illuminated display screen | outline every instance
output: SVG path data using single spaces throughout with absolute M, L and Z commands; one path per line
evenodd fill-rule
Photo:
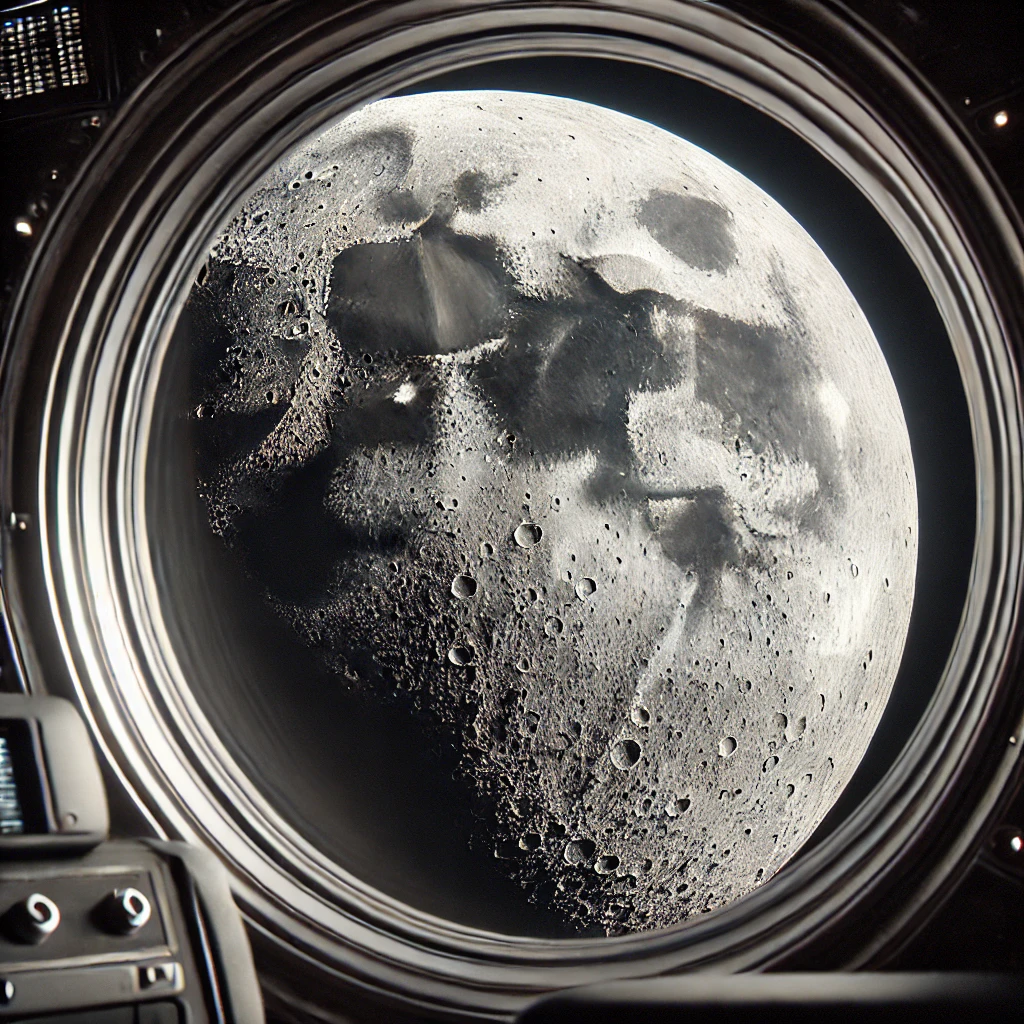
M 25 826 L 22 809 L 17 790 L 13 762 L 7 737 L 0 734 L 0 835 L 22 834 L 25 830 Z

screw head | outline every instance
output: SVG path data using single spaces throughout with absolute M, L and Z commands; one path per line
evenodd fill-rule
M 1018 869 L 1024 868 L 1024 830 L 1015 825 L 1007 825 L 996 830 L 991 839 L 991 848 L 993 852 L 1001 861 Z

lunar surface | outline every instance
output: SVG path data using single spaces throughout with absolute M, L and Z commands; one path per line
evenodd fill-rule
M 539 902 L 581 928 L 615 933 L 669 926 L 747 893 L 777 872 L 813 832 L 856 770 L 883 711 L 900 663 L 912 604 L 917 544 L 916 495 L 907 426 L 885 360 L 857 303 L 815 242 L 771 197 L 715 157 L 652 125 L 578 101 L 528 94 L 465 91 L 380 100 L 304 144 L 267 175 L 217 242 L 188 302 L 198 344 L 191 385 L 199 486 L 212 528 L 243 566 L 256 591 L 349 689 L 373 702 L 402 700 L 428 729 L 457 739 L 463 772 L 488 810 L 474 845 Z

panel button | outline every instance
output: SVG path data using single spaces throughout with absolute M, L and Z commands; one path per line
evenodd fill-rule
M 129 887 L 112 891 L 102 902 L 98 908 L 99 921 L 107 932 L 120 935 L 129 935 L 141 928 L 151 919 L 152 911 L 149 899 L 136 888 Z
M 14 997 L 15 993 L 15 987 L 13 982 L 8 979 L 0 979 L 0 1006 L 5 1006 L 10 1004 Z
M 33 893 L 15 905 L 4 915 L 2 923 L 4 932 L 11 938 L 18 942 L 35 945 L 43 942 L 53 934 L 60 924 L 61 917 L 59 907 L 46 896 L 38 893 Z
M 167 962 L 139 968 L 139 988 L 145 992 L 166 991 L 178 991 L 182 986 L 182 972 L 180 964 L 173 962 Z

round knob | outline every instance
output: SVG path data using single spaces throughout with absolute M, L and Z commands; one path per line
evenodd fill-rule
M 58 928 L 61 918 L 59 907 L 45 895 L 33 893 L 12 907 L 5 917 L 6 931 L 17 941 L 28 944 L 38 944 L 44 942 Z
M 141 928 L 149 921 L 152 913 L 151 904 L 145 895 L 134 887 L 115 890 L 106 897 L 100 908 L 103 925 L 110 932 L 121 935 L 129 935 Z

